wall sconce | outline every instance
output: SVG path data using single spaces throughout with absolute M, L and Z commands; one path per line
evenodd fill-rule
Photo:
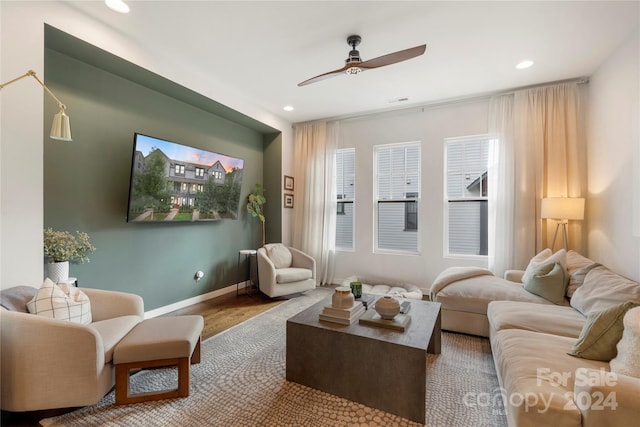
M 562 226 L 563 249 L 567 249 L 568 240 L 566 227 L 569 220 L 584 220 L 584 210 L 585 198 L 579 198 L 552 197 L 554 198 L 543 198 L 541 206 L 541 218 L 546 219 L 553 219 L 558 221 L 555 232 L 551 248 L 553 250 L 560 226 Z
M 66 107 L 41 80 L 37 77 L 35 71 L 29 70 L 23 75 L 0 85 L 0 90 L 9 85 L 23 78 L 30 76 L 34 78 L 46 91 L 50 95 L 57 101 L 59 109 L 58 113 L 54 115 L 53 121 L 50 134 L 50 138 L 65 141 L 72 141 L 69 118 L 65 113 Z

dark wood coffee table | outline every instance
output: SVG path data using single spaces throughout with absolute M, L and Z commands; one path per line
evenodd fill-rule
M 323 307 L 330 304 L 331 299 L 327 298 L 287 320 L 286 355 L 286 379 L 425 424 L 426 366 L 426 353 L 440 353 L 441 341 L 441 303 L 412 300 L 409 313 L 412 319 L 405 332 L 358 324 L 344 325 L 318 320 Z

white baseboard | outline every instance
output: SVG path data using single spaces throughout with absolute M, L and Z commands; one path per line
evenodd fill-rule
M 195 304 L 201 302 L 236 291 L 238 285 L 235 284 L 219 289 L 194 297 L 174 303 L 145 312 L 144 317 L 146 319 L 157 317 Z M 241 289 L 246 288 L 246 281 L 239 284 Z

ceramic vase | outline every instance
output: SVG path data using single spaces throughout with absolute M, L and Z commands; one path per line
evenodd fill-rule
M 382 319 L 388 320 L 392 320 L 400 311 L 400 304 L 394 297 L 385 296 L 378 299 L 375 304 L 375 311 L 379 314 Z
M 63 262 L 56 262 L 47 264 L 47 277 L 55 283 L 60 283 L 68 280 L 69 276 L 69 264 L 68 260 Z
M 350 287 L 346 286 L 340 286 L 342 287 L 337 287 L 332 297 L 332 305 L 334 308 L 347 309 L 351 308 L 354 304 L 355 300 Z

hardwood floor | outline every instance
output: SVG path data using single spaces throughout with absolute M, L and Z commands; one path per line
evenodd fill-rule
M 253 295 L 244 295 L 236 296 L 235 292 L 226 294 L 164 315 L 166 316 L 198 314 L 204 316 L 204 328 L 202 334 L 203 340 L 232 327 L 286 301 L 286 298 L 278 299 L 269 299 L 259 292 L 254 291 Z M 65 408 L 52 410 L 23 412 L 1 412 L 0 425 L 4 427 L 40 427 L 39 420 L 50 417 L 58 416 L 76 409 Z

